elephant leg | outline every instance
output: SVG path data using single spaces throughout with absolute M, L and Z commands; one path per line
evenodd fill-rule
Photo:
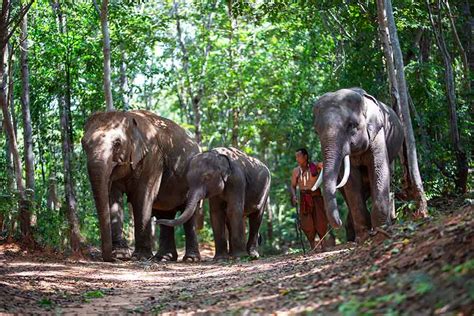
M 109 196 L 110 214 L 112 234 L 112 243 L 113 249 L 127 247 L 126 241 L 123 238 L 123 195 L 122 191 L 118 189 L 116 185 L 112 185 Z
M 195 214 L 182 226 L 184 227 L 186 243 L 186 249 L 185 254 L 182 261 L 192 262 L 196 262 L 201 260 L 201 256 L 200 256 L 198 240 L 196 232 L 196 224 L 197 214 Z
M 249 236 L 247 244 L 247 251 L 249 255 L 253 258 L 259 258 L 259 254 L 257 248 L 258 248 L 259 230 L 260 227 L 263 219 L 263 210 L 252 213 L 252 214 L 249 215 Z
M 135 224 L 134 222 L 135 245 L 135 249 L 131 259 L 136 260 L 148 259 L 153 255 L 152 251 L 151 228 L 152 223 L 151 218 L 151 210 L 147 210 L 147 207 L 138 201 L 132 202 Z
M 353 167 L 348 181 L 344 188 L 344 196 L 349 209 L 350 215 L 353 222 L 353 226 L 355 235 L 355 242 L 362 242 L 368 238 L 370 226 L 370 217 L 367 209 L 362 178 L 362 172 L 359 168 Z
M 226 203 L 219 198 L 215 197 L 209 199 L 210 213 L 211 224 L 213 232 L 215 244 L 215 253 L 214 260 L 224 260 L 229 258 L 225 228 L 226 228 L 226 222 L 225 211 Z
M 345 224 L 346 236 L 346 240 L 349 241 L 354 242 L 355 240 L 355 234 L 354 225 L 351 213 L 349 210 L 347 217 L 346 226 Z
M 140 184 L 136 190 L 131 196 L 131 203 L 133 208 L 135 236 L 135 250 L 132 256 L 132 259 L 137 260 L 147 259 L 152 257 L 152 236 L 151 227 L 152 223 L 151 218 L 153 200 L 157 193 L 153 189 L 153 185 L 146 185 Z
M 382 128 L 375 138 L 372 147 L 373 159 L 368 168 L 369 177 L 372 201 L 371 221 L 374 228 L 391 223 L 391 211 L 390 188 L 390 172 L 388 152 L 385 145 L 385 134 Z
M 228 202 L 226 210 L 226 216 L 229 222 L 230 229 L 229 234 L 229 243 L 231 248 L 230 255 L 235 258 L 243 257 L 247 255 L 245 240 L 245 234 L 243 214 L 243 203 L 239 202 L 235 202 L 231 201 L 233 202 Z
M 131 252 L 128 246 L 126 239 L 123 238 L 123 223 L 124 219 L 123 204 L 123 191 L 116 186 L 112 185 L 109 197 L 110 207 L 111 226 L 112 234 L 112 248 L 114 257 L 123 260 L 128 260 L 131 256 Z
M 175 242 L 175 231 L 174 227 L 164 225 L 160 225 L 159 240 L 159 248 L 157 252 L 153 258 L 153 260 L 158 261 L 177 261 L 178 255 Z M 158 219 L 174 219 L 176 215 L 176 211 L 163 211 L 155 213 Z

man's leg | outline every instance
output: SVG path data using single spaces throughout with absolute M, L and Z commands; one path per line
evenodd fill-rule
M 324 202 L 322 196 L 316 196 L 312 199 L 315 207 L 316 221 L 316 230 L 321 240 L 325 236 L 328 230 L 328 222 L 325 211 Z M 335 240 L 333 235 L 330 232 L 324 239 L 321 243 L 324 250 L 325 248 L 335 246 Z
M 315 239 L 316 233 L 315 224 L 313 220 L 313 209 L 314 207 L 312 203 L 308 203 L 308 201 L 305 201 L 304 196 L 301 196 L 300 201 L 301 199 L 301 205 L 299 214 L 300 218 L 301 229 L 305 234 L 309 242 L 312 250 L 315 245 Z

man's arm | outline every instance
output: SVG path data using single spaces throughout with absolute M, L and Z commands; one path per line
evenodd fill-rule
M 297 202 L 296 191 L 297 182 L 298 172 L 298 168 L 295 168 L 293 171 L 291 179 L 290 194 L 291 192 L 291 202 L 292 206 L 296 206 Z

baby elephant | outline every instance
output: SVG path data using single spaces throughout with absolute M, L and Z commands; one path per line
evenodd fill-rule
M 189 163 L 186 178 L 189 186 L 187 207 L 180 217 L 174 220 L 159 220 L 158 223 L 170 226 L 181 225 L 191 218 L 200 199 L 209 198 L 211 221 L 215 243 L 215 260 L 226 259 L 230 256 L 237 257 L 248 255 L 255 258 L 260 257 L 257 249 L 259 228 L 261 224 L 264 211 L 267 206 L 271 179 L 270 173 L 267 167 L 260 161 L 247 155 L 238 149 L 230 147 L 226 148 L 220 147 L 195 155 Z M 245 228 L 244 217 L 249 217 L 249 237 L 245 246 Z M 229 232 L 229 242 L 226 236 L 226 226 Z

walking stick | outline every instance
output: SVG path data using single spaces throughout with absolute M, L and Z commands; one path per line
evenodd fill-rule
M 302 236 L 301 225 L 299 213 L 299 210 L 298 203 L 295 208 L 296 212 L 296 220 L 295 222 L 297 238 L 301 241 L 300 242 L 303 252 L 304 256 L 306 253 L 304 243 Z

